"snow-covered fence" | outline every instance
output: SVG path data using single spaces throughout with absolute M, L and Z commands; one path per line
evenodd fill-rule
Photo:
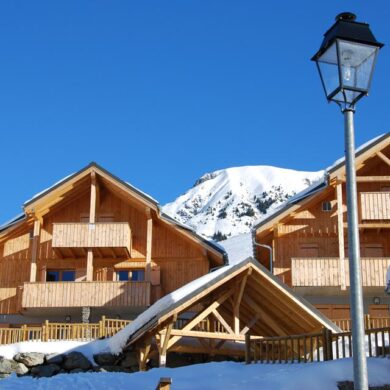
M 32 326 L 24 325 L 19 328 L 0 328 L 0 345 L 9 344 L 25 341 L 58 341 L 67 340 L 88 341 L 105 337 L 111 337 L 131 322 L 127 320 L 115 319 L 108 319 L 103 316 L 101 320 L 97 323 L 53 323 L 46 321 L 40 326 Z
M 333 333 L 328 329 L 324 328 L 322 332 L 316 333 L 287 336 L 277 337 L 256 338 L 246 335 L 246 363 L 302 363 L 331 360 L 352 357 L 352 332 Z M 374 357 L 384 357 L 389 353 L 390 327 L 384 327 L 386 328 L 366 329 L 366 350 L 367 356 Z

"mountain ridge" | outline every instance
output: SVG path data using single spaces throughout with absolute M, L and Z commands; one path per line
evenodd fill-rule
M 324 171 L 311 172 L 295 170 L 264 165 L 252 166 L 233 167 L 206 173 L 196 180 L 193 186 L 173 201 L 163 206 L 163 211 L 167 214 L 192 228 L 199 234 L 206 238 L 218 241 L 244 233 L 248 233 L 255 222 L 269 213 L 290 197 L 323 178 Z

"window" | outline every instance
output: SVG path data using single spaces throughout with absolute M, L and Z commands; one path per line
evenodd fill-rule
M 47 282 L 68 281 L 75 281 L 75 271 L 73 270 L 47 270 L 46 276 L 46 280 Z
M 332 210 L 332 206 L 330 201 L 326 201 L 322 203 L 322 211 L 327 212 L 333 211 Z
M 116 280 L 119 281 L 144 281 L 145 279 L 145 271 L 143 270 L 119 270 L 121 271 L 116 271 Z

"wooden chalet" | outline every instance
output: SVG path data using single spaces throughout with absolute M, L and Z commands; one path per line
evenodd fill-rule
M 211 268 L 223 265 L 227 262 L 226 254 L 221 248 L 201 238 L 188 228 L 163 214 L 155 200 L 107 171 L 95 163 L 91 164 L 32 198 L 23 205 L 24 213 L 0 228 L 0 322 L 5 323 L 39 323 L 44 319 L 80 322 L 82 307 L 91 312 L 91 319 L 106 315 L 119 318 L 132 318 L 162 296 L 209 272 Z
M 126 348 L 131 348 L 140 352 L 140 369 L 145 369 L 145 364 L 150 357 L 158 357 L 160 366 L 165 366 L 169 352 L 197 354 L 234 356 L 243 358 L 245 353 L 245 337 L 249 334 L 255 338 L 290 335 L 317 332 L 325 328 L 335 332 L 341 331 L 328 318 L 282 283 L 263 266 L 251 257 L 234 265 L 223 267 L 190 283 L 171 294 L 164 297 L 147 310 L 123 331 L 112 339 L 112 343 L 118 343 L 117 337 L 126 337 Z
M 345 162 L 343 158 L 326 170 L 325 179 L 294 197 L 268 217 L 256 225 L 253 230 L 253 239 L 258 243 L 269 245 L 273 251 L 273 264 L 269 264 L 269 251 L 254 245 L 254 256 L 283 281 L 333 319 L 349 318 L 350 314 L 348 293 L 349 287 L 348 243 L 347 230 Z M 358 191 L 361 264 L 365 311 L 373 316 L 389 316 L 390 296 L 384 292 L 386 284 L 386 272 L 390 265 L 390 132 L 373 140 L 359 149 L 356 154 L 357 189 Z

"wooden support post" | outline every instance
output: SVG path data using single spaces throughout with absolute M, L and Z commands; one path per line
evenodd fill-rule
M 168 325 L 165 333 L 161 335 L 160 341 L 159 362 L 159 367 L 165 367 L 166 365 L 166 359 L 168 347 L 168 344 L 170 340 L 170 337 L 173 326 L 177 319 L 177 315 L 175 314 L 172 319 L 170 323 Z
M 37 262 L 39 249 L 40 237 L 40 230 L 41 224 L 39 219 L 36 219 L 34 222 L 33 238 L 32 249 L 31 257 L 30 274 L 30 282 L 36 282 L 37 270 Z
M 234 301 L 233 310 L 234 330 L 234 332 L 237 336 L 240 332 L 240 326 L 239 311 L 241 302 L 246 284 L 248 278 L 251 274 L 253 268 L 249 268 L 247 272 L 242 279 L 240 284 L 238 293 Z
M 93 253 L 92 249 L 88 249 L 87 258 L 87 262 L 86 277 L 86 281 L 92 281 L 93 279 Z
M 90 204 L 89 223 L 93 224 L 96 223 L 96 209 L 97 201 L 96 203 L 97 197 L 97 189 L 96 178 L 96 174 L 93 170 L 93 172 L 91 172 L 91 183 Z
M 150 353 L 151 347 L 151 339 L 150 339 L 146 342 L 145 346 L 140 348 L 139 363 L 139 370 L 142 371 L 146 371 L 146 364 Z
M 97 191 L 96 178 L 96 174 L 93 170 L 91 173 L 91 187 L 90 200 L 90 204 L 89 223 L 91 224 L 90 229 L 94 228 L 94 224 L 96 223 L 96 207 Z M 93 281 L 93 250 L 90 248 L 88 248 L 87 255 L 86 279 L 86 281 Z
M 250 364 L 251 362 L 250 349 L 251 351 L 250 344 L 250 335 L 248 332 L 245 336 L 245 360 L 246 364 Z
M 333 360 L 333 356 L 332 339 L 332 332 L 331 330 L 324 327 L 322 331 L 323 356 L 324 360 L 324 361 Z
M 152 248 L 152 244 L 153 224 L 153 220 L 152 218 L 150 209 L 148 209 L 147 214 L 147 227 L 146 248 L 146 273 L 145 277 L 146 281 L 150 281 L 151 279 L 151 270 Z
M 338 237 L 339 259 L 340 284 L 342 290 L 346 290 L 346 280 L 345 263 L 344 234 L 343 211 L 343 206 L 342 187 L 342 183 L 338 183 L 336 186 L 337 208 L 338 233 Z

